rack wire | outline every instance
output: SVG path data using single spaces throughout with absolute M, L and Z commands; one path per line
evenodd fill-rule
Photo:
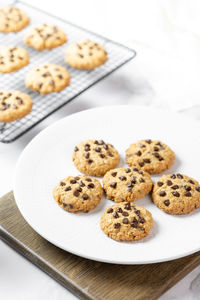
M 12 33 L 6 34 L 0 33 L 0 37 L 1 45 L 15 45 L 23 47 L 28 51 L 30 58 L 30 64 L 16 72 L 5 74 L 0 74 L 0 89 L 8 89 L 19 90 L 26 93 L 31 96 L 34 102 L 32 112 L 24 118 L 8 123 L 0 123 L 0 142 L 7 143 L 14 141 L 47 117 L 60 108 L 95 84 L 135 57 L 136 52 L 132 49 L 80 27 L 69 22 L 49 14 L 39 9 L 20 1 L 15 1 L 13 5 L 25 11 L 31 20 L 31 27 L 42 23 L 53 24 L 60 27 L 66 32 L 68 41 L 67 44 L 73 42 L 87 39 L 95 41 L 104 45 L 108 54 L 108 61 L 103 65 L 91 71 L 74 69 L 64 62 L 64 56 L 66 48 L 66 44 L 63 45 L 52 50 L 40 51 L 27 47 L 23 42 L 23 38 L 30 26 L 30 25 L 23 30 L 17 33 Z M 69 86 L 61 92 L 45 95 L 41 95 L 37 92 L 30 91 L 25 85 L 24 80 L 27 72 L 38 65 L 44 63 L 54 63 L 66 67 L 71 77 L 71 81 Z

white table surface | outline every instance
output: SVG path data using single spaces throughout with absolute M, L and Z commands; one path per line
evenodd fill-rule
M 199 84 L 195 81 L 197 76 L 196 69 L 189 69 L 190 72 L 183 85 L 182 79 L 177 78 L 180 71 L 180 62 L 176 64 L 179 51 L 172 57 L 170 49 L 164 53 L 162 49 L 149 42 L 145 44 L 144 40 L 141 42 L 133 38 L 138 34 L 134 28 L 135 35 L 131 37 L 130 26 L 127 21 L 127 15 L 131 19 L 131 9 L 137 12 L 137 1 L 108 1 L 104 0 L 99 2 L 88 0 L 83 1 L 79 0 L 69 2 L 60 0 L 54 1 L 46 1 L 34 0 L 34 5 L 66 19 L 119 41 L 133 45 L 138 53 L 137 58 L 80 96 L 34 128 L 28 133 L 12 144 L 0 144 L 0 196 L 6 193 L 12 189 L 12 179 L 17 159 L 24 148 L 34 136 L 44 128 L 55 121 L 70 114 L 93 107 L 117 104 L 133 104 L 151 105 L 179 111 L 200 120 L 200 99 Z M 34 300 L 39 299 L 43 300 L 64 299 L 72 300 L 77 298 L 48 276 L 6 245 L 0 240 L 0 299 L 11 300 Z M 159 300 L 189 300 L 200 299 L 200 265 L 160 298 Z M 170 74 L 172 65 L 165 63 L 167 59 L 173 61 L 173 71 L 176 75 L 173 81 Z M 120 30 L 119 21 L 128 30 Z M 174 39 L 173 30 L 166 38 Z M 199 48 L 193 44 L 192 48 L 193 54 Z M 185 74 L 190 62 L 185 60 Z M 153 10 L 157 9 L 156 1 L 152 1 Z M 188 82 L 193 84 L 190 95 Z M 0 1 L 0 5 L 8 4 L 8 1 Z M 184 43 L 183 37 L 180 32 L 181 38 L 180 43 Z M 148 1 L 142 1 L 144 6 Z M 190 35 L 194 38 L 192 31 Z M 178 81 L 176 86 L 174 80 Z M 138 9 L 140 13 L 141 6 Z M 188 32 L 186 39 L 188 41 Z

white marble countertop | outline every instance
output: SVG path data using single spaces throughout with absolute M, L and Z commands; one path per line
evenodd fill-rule
M 8 144 L 0 144 L 0 164 L 1 168 L 0 177 L 0 196 L 6 193 L 12 189 L 12 178 L 16 162 L 20 154 L 32 138 L 45 127 L 57 120 L 72 113 L 94 107 L 116 104 L 136 104 L 157 106 L 165 109 L 178 111 L 200 120 L 200 105 L 199 64 L 198 51 L 200 46 L 199 32 L 195 29 L 200 10 L 198 3 L 194 1 L 197 6 L 196 12 L 186 1 L 161 1 L 152 1 L 150 6 L 148 1 L 132 1 L 128 0 L 120 1 L 109 1 L 103 0 L 99 2 L 88 0 L 83 1 L 79 0 L 68 2 L 60 0 L 54 1 L 46 1 L 34 0 L 34 5 L 73 22 L 104 35 L 134 47 L 138 53 L 137 57 L 133 61 L 90 89 L 34 128 L 28 133 L 14 143 Z M 43 300 L 64 299 L 72 300 L 77 298 L 48 276 L 6 245 L 0 240 L 0 299 L 13 300 L 34 300 L 39 299 Z M 200 265 L 158 300 L 194 300 L 200 299 Z M 7 4 L 9 1 L 1 1 L 0 5 Z M 182 21 L 185 15 L 187 27 Z

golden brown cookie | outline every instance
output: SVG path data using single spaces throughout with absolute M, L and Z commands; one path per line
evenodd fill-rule
M 76 43 L 74 43 L 69 46 L 68 46 L 65 57 L 65 61 L 71 66 L 75 68 L 91 70 L 105 63 L 108 59 L 107 54 L 103 45 L 96 43 L 95 42 L 86 40 L 87 41 L 83 41 Z
M 32 100 L 30 96 L 26 94 L 19 91 L 13 90 L 3 90 L 1 91 L 0 92 L 0 121 L 3 122 L 9 122 L 14 121 L 23 117 L 27 115 L 31 111 L 32 107 Z
M 101 185 L 99 181 L 93 178 L 87 176 L 79 175 L 75 177 L 73 176 L 68 176 L 68 177 L 59 182 L 58 186 L 54 188 L 53 193 L 54 198 L 61 207 L 67 211 L 72 212 L 87 212 L 93 209 L 98 205 L 102 198 L 102 193 L 103 193 Z
M 126 151 L 126 161 L 129 166 L 134 166 L 138 167 L 151 174 L 155 174 L 160 173 L 168 169 L 173 163 L 175 158 L 175 154 L 174 153 L 167 145 L 160 141 L 147 139 L 148 140 L 141 140 L 135 143 L 130 145 L 128 149 Z
M 17 32 L 23 29 L 28 23 L 29 25 L 29 19 L 27 15 L 21 10 L 16 7 L 12 6 L 8 6 L 1 9 L 0 10 L 0 32 L 8 33 L 11 32 Z
M 40 65 L 28 73 L 25 80 L 26 86 L 32 90 L 40 92 L 40 94 L 46 94 L 54 92 L 58 92 L 62 90 L 67 86 L 69 85 L 70 81 L 70 76 L 66 69 L 63 67 L 59 65 L 51 64 L 43 64 L 45 65 Z
M 149 174 L 143 171 L 136 168 L 117 168 L 111 170 L 106 173 L 103 179 L 103 187 L 106 193 L 106 197 L 116 202 L 129 202 L 137 200 L 144 197 L 151 191 L 153 183 Z
M 120 157 L 118 152 L 113 145 L 106 143 L 102 140 L 87 140 L 82 142 L 74 148 L 72 159 L 77 169 L 82 172 L 89 175 L 96 176 L 102 176 L 109 170 L 114 168 L 118 165 L 120 161 Z
M 29 56 L 27 52 L 24 48 L 20 47 L 10 46 L 1 46 L 0 49 L 0 72 L 3 73 L 8 73 L 19 70 L 20 69 L 25 66 L 29 63 Z
M 106 235 L 115 240 L 120 241 L 133 241 L 140 240 L 147 236 L 150 230 L 153 226 L 153 220 L 152 216 L 150 212 L 144 208 L 138 206 L 129 202 L 125 202 L 123 203 L 119 203 L 109 207 L 107 207 L 101 218 L 100 223 L 101 228 Z
M 154 203 L 161 209 L 166 212 L 170 214 L 186 214 L 192 212 L 196 208 L 200 207 L 200 186 L 198 182 L 192 178 L 182 174 L 168 174 L 162 176 L 155 184 L 153 189 L 152 198 Z
M 31 29 L 27 34 L 24 39 L 24 43 L 25 42 L 27 46 L 35 48 L 37 50 L 53 49 L 54 48 L 64 44 L 67 40 L 66 35 L 61 29 L 53 25 L 49 25 L 43 24 Z

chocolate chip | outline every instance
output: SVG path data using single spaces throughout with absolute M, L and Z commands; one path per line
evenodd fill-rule
M 123 213 L 123 211 L 121 207 L 119 208 L 118 208 L 117 212 L 122 213 Z
M 137 180 L 136 182 L 136 178 L 133 177 L 131 181 L 132 184 L 136 184 Z
M 78 52 L 79 57 L 83 58 L 85 56 L 83 55 L 79 53 Z
M 86 186 L 85 185 L 81 179 L 80 184 L 80 186 L 82 187 Z
M 154 151 L 159 151 L 159 148 L 155 146 L 154 149 Z
M 136 152 L 137 157 L 138 156 L 141 156 L 143 154 L 141 153 L 143 152 L 140 151 Z
M 71 210 L 72 208 L 73 210 L 73 205 L 71 204 L 67 204 Z
M 54 85 L 54 81 L 52 80 L 50 80 L 49 83 L 52 87 Z
M 163 184 L 163 182 L 158 181 L 157 184 L 160 188 Z
M 126 203 L 124 206 L 124 209 L 129 210 L 131 210 L 131 206 L 130 203 Z
M 65 188 L 65 191 L 70 191 L 71 189 L 71 187 L 69 186 Z
M 186 192 L 185 195 L 187 197 L 192 197 L 192 196 L 191 192 Z
M 87 153 L 83 156 L 87 159 L 89 159 L 90 153 Z
M 164 159 L 164 158 L 160 156 L 158 159 L 160 160 L 158 161 L 163 161 Z
M 110 187 L 115 188 L 117 187 L 117 183 L 116 182 L 112 182 L 110 185 Z
M 89 182 L 92 182 L 92 180 L 93 179 L 89 178 L 84 179 Z
M 103 147 L 105 150 L 109 150 L 107 149 L 109 148 L 107 144 L 104 144 Z
M 102 140 L 95 140 L 95 142 L 93 143 L 100 145 L 102 145 L 106 143 Z
M 90 151 L 90 145 L 89 144 L 85 144 L 84 149 L 86 151 Z
M 133 186 L 129 187 L 128 186 L 128 190 L 127 188 L 128 192 L 132 193 Z
M 109 155 L 107 156 L 113 157 L 113 154 L 110 152 L 106 153 Z
M 175 173 L 174 175 L 173 173 L 171 176 L 172 179 L 175 179 L 176 177 Z
M 140 183 L 144 183 L 146 181 L 142 178 L 140 178 L 139 181 Z
M 74 149 L 75 152 L 79 151 L 79 149 L 76 145 Z
M 66 203 L 62 203 L 62 204 L 64 208 L 68 205 Z
M 122 215 L 125 216 L 129 216 L 128 212 L 122 212 Z
M 137 216 L 140 216 L 140 210 L 137 210 L 136 208 L 135 212 Z
M 130 168 L 126 168 L 125 172 L 128 173 L 132 172 L 131 171 L 131 169 Z
M 122 223 L 124 224 L 128 224 L 129 222 L 128 218 L 123 218 Z
M 60 73 L 58 76 L 59 79 L 63 79 L 63 77 Z
M 101 154 L 98 155 L 102 158 L 105 158 L 105 155 L 101 153 Z
M 139 223 L 144 224 L 145 223 L 145 219 L 141 217 L 139 220 Z
M 37 84 L 39 88 L 41 88 L 43 84 L 42 82 L 38 82 L 38 84 Z
M 80 194 L 78 190 L 75 190 L 73 194 L 75 197 L 78 197 L 79 195 Z
M 156 152 L 151 154 L 153 155 L 157 158 L 161 157 L 160 156 L 159 153 Z
M 61 186 L 65 186 L 67 184 L 63 182 L 60 182 L 60 183 Z
M 175 186 L 170 187 L 175 190 L 180 188 L 179 187 L 178 185 L 173 185 Z
M 113 209 L 112 208 L 108 208 L 107 213 L 112 213 L 113 211 Z
M 82 192 L 82 188 L 80 187 L 79 186 L 76 190 L 79 192 Z
M 144 166 L 144 162 L 139 162 L 139 164 L 142 168 Z
M 173 184 L 171 180 L 167 180 L 167 185 L 170 186 Z
M 158 194 L 162 197 L 164 197 L 166 194 L 166 192 L 164 191 L 162 191 Z
M 50 72 L 45 72 L 47 73 L 42 74 L 42 77 L 46 77 L 51 76 Z
M 78 176 L 76 176 L 75 179 L 78 180 L 81 178 Z
M 190 179 L 191 180 L 188 180 L 189 183 L 194 184 L 194 181 Z
M 89 197 L 86 193 L 82 195 L 83 200 L 87 200 Z
M 128 179 L 124 176 L 121 176 L 118 178 L 122 181 L 126 181 Z
M 180 194 L 176 191 L 171 193 L 174 195 L 172 196 L 179 197 L 180 197 Z
M 95 150 L 97 152 L 101 152 L 101 148 L 100 147 L 96 147 Z
M 131 227 L 136 228 L 137 228 L 138 224 L 138 222 L 136 218 L 135 219 L 135 216 L 131 222 Z
M 146 163 L 150 163 L 151 162 L 150 159 L 144 159 L 145 164 Z
M 93 162 L 92 158 L 91 160 L 90 158 L 88 161 L 88 164 L 92 164 Z
M 119 223 L 115 223 L 114 226 L 115 230 L 116 229 L 120 228 L 121 224 Z
M 183 179 L 183 176 L 181 174 L 177 174 L 177 178 L 182 179 Z
M 127 185 L 127 187 L 133 187 L 133 183 L 131 182 L 130 181 Z
M 17 95 L 16 99 L 19 105 L 20 103 L 20 105 L 23 104 L 23 100 L 19 97 Z
M 200 192 L 200 187 L 196 187 L 196 191 Z
M 94 184 L 93 183 L 89 183 L 87 187 L 90 189 L 93 189 L 94 188 Z
M 70 182 L 72 184 L 74 184 L 78 182 L 74 179 L 71 179 Z
M 114 218 L 119 218 L 119 216 L 117 212 L 114 212 L 113 215 Z
M 145 143 L 151 144 L 152 140 L 151 142 L 151 139 L 148 139 L 144 141 L 147 142 Z
M 164 202 L 165 206 L 169 206 L 170 205 L 170 201 L 169 200 L 165 200 Z
M 185 186 L 184 187 L 186 191 L 190 191 L 191 189 L 191 187 L 187 185 Z

